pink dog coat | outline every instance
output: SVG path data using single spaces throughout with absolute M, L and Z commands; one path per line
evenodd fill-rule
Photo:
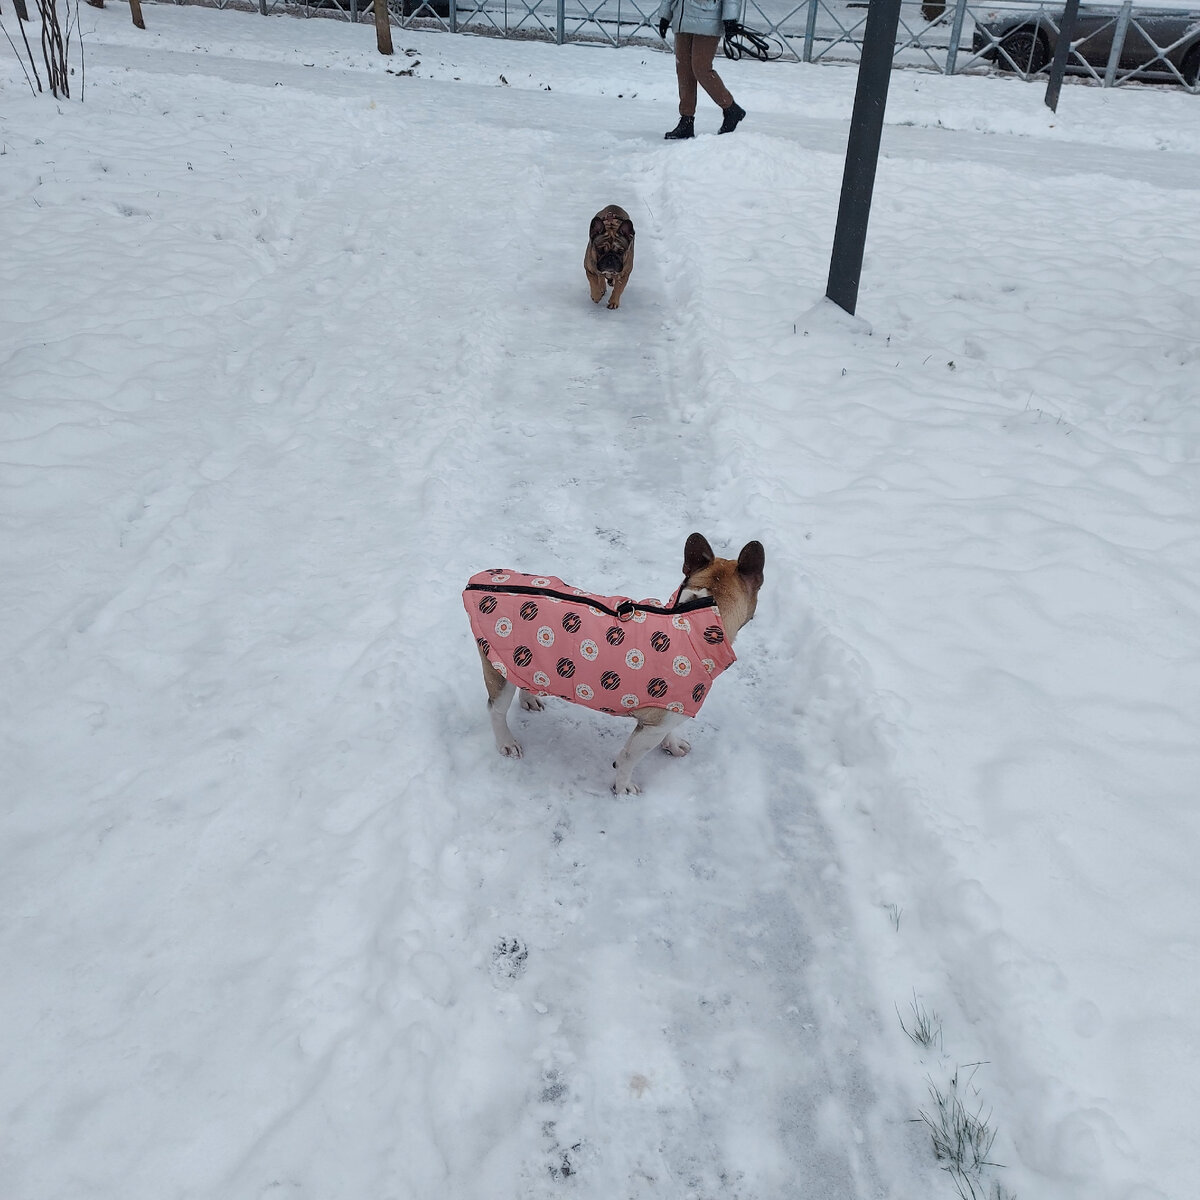
M 607 713 L 617 714 L 641 707 L 659 707 L 694 717 L 707 695 L 712 679 L 730 666 L 736 657 L 726 638 L 719 610 L 710 596 L 679 602 L 679 589 L 665 605 L 654 599 L 635 601 L 623 596 L 594 596 L 568 586 L 561 579 L 495 570 L 481 572 L 469 580 L 463 599 L 477 643 L 493 667 L 507 680 L 538 696 L 552 695 Z

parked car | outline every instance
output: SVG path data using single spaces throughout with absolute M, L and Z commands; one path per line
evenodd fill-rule
M 1188 85 L 1194 87 L 1200 79 L 1200 6 L 1190 0 L 1191 8 L 1134 6 L 1117 64 L 1122 74 L 1134 71 L 1148 80 L 1176 80 L 1173 67 Z M 1045 69 L 1053 58 L 1064 8 L 1057 3 L 1040 9 L 1003 7 L 977 12 L 973 46 L 974 54 L 994 61 L 999 69 L 1033 75 Z M 1100 6 L 1081 4 L 1072 38 L 1073 53 L 1068 59 L 1068 72 L 1087 73 L 1086 65 L 1102 73 L 1107 68 L 1119 24 L 1120 4 Z

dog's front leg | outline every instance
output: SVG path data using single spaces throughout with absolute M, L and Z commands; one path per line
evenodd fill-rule
M 607 289 L 607 283 L 604 277 L 591 271 L 585 267 L 585 271 L 588 280 L 591 298 L 594 303 L 598 303 L 603 299 Z
M 619 307 L 619 303 L 629 279 L 633 267 L 634 251 L 634 246 L 632 242 L 628 246 L 625 256 L 622 270 L 614 281 L 612 293 L 609 299 L 608 308 L 615 309 Z
M 668 733 L 662 740 L 661 745 L 665 752 L 675 757 L 684 757 L 690 752 L 690 742 L 672 733 Z
M 612 291 L 607 306 L 610 309 L 617 309 L 629 278 L 629 272 L 627 269 L 614 280 Z
M 657 709 L 650 709 L 639 715 L 637 725 L 613 765 L 616 773 L 612 788 L 615 794 L 640 794 L 640 788 L 632 782 L 632 773 L 637 763 L 655 746 L 660 744 L 671 753 L 686 753 L 686 744 L 672 736 L 673 731 L 685 718 L 683 714 Z

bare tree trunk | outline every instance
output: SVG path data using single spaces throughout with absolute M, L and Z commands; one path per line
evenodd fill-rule
M 377 36 L 377 44 L 379 53 L 390 56 L 394 53 L 393 49 L 387 0 L 375 0 L 375 21 Z
M 28 10 L 26 4 L 26 0 L 15 0 L 15 8 L 16 14 L 21 21 L 29 22 Z
M 29 67 L 26 71 L 24 64 L 20 59 L 20 54 L 17 50 L 18 62 L 21 62 L 22 69 L 34 95 L 43 91 L 40 75 L 37 69 L 37 65 L 30 47 L 25 25 L 28 21 L 27 13 L 19 22 L 20 31 L 26 54 L 29 61 Z M 23 7 L 23 0 L 17 0 L 17 5 Z M 36 81 L 36 90 L 34 86 Z
M 104 0 L 85 0 L 90 6 L 98 8 L 104 8 Z
M 47 69 L 50 91 L 55 98 L 70 96 L 69 77 L 66 48 L 62 35 L 55 0 L 37 0 L 42 21 L 41 42 L 44 61 Z
M 132 20 L 133 25 L 139 29 L 145 30 L 145 25 L 142 13 L 140 0 L 129 0 Z

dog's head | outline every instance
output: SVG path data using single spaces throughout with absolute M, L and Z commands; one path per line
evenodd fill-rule
M 632 222 L 628 218 L 622 219 L 607 213 L 602 213 L 593 218 L 589 231 L 589 238 L 595 254 L 597 271 L 612 282 L 612 277 L 620 274 L 624 267 L 626 255 L 635 233 Z
M 618 275 L 624 268 L 624 253 L 614 250 L 608 250 L 597 254 L 597 269 L 599 273 L 607 277 Z
M 692 533 L 685 544 L 683 568 L 685 591 L 708 592 L 716 601 L 728 637 L 731 642 L 739 629 L 754 617 L 758 595 L 764 579 L 765 552 L 761 542 L 751 541 L 744 546 L 737 560 L 717 558 L 707 540 L 699 533 Z

